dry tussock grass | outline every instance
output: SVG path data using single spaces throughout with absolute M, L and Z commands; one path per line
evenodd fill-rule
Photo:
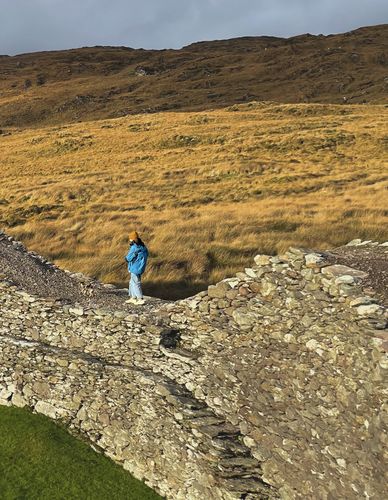
M 387 239 L 387 183 L 388 109 L 384 106 L 285 105 L 252 103 L 222 110 L 193 113 L 161 113 L 32 130 L 13 130 L 11 135 L 0 137 L 0 150 L 2 181 L 0 188 L 0 220 L 3 227 L 32 248 L 66 268 L 82 271 L 109 282 L 123 284 L 127 277 L 123 257 L 127 248 L 127 234 L 134 227 L 141 232 L 151 251 L 151 259 L 145 278 L 145 292 L 167 297 L 177 297 L 191 293 L 244 267 L 256 252 L 275 253 L 293 245 L 326 248 L 342 244 L 353 238 Z

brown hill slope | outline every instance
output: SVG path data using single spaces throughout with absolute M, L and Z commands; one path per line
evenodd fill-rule
M 123 257 L 128 249 L 128 232 L 134 228 L 140 231 L 151 252 L 144 284 L 146 294 L 172 298 L 186 296 L 239 271 L 257 253 L 281 253 L 290 246 L 328 248 L 342 245 L 355 238 L 382 241 L 388 240 L 388 213 L 386 199 L 388 184 L 387 154 L 388 140 L 388 107 L 380 105 L 285 104 L 248 103 L 223 110 L 177 113 L 169 112 L 22 130 L 11 130 L 9 135 L 0 136 L 0 226 L 28 246 L 61 266 L 95 276 L 104 281 L 124 285 L 128 275 Z
M 223 107 L 237 103 L 254 100 L 269 100 L 287 103 L 296 102 L 347 103 L 387 103 L 388 24 L 357 29 L 349 33 L 326 36 L 303 35 L 287 39 L 271 37 L 247 37 L 221 41 L 195 43 L 179 50 L 147 50 L 122 47 L 99 47 L 27 54 L 10 57 L 0 55 L 0 126 L 30 126 L 36 124 L 49 124 L 124 116 L 130 114 L 172 110 L 200 110 Z

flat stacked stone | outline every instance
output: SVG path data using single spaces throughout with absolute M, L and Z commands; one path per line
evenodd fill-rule
M 337 262 L 330 252 L 318 252 L 308 249 L 291 248 L 282 256 L 257 255 L 252 266 L 192 297 L 175 303 L 159 304 L 151 310 L 117 310 L 34 295 L 0 274 L 0 404 L 26 406 L 66 423 L 71 430 L 82 433 L 99 449 L 168 498 L 209 499 L 383 498 L 385 490 L 384 473 L 384 453 L 387 443 L 382 422 L 385 416 L 387 355 L 387 314 L 377 297 L 363 286 L 368 273 Z

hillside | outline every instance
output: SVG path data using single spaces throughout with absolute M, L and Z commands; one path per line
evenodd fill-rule
M 268 253 L 282 252 L 290 245 L 323 248 L 338 246 L 358 237 L 383 241 L 388 239 L 386 192 L 388 184 L 387 166 L 388 110 L 384 105 L 345 105 L 248 103 L 232 106 L 223 110 L 178 113 L 170 112 L 25 130 L 11 129 L 0 137 L 0 150 L 2 182 L 0 186 L 0 226 L 34 250 L 64 267 L 98 277 L 104 281 L 124 285 L 127 275 L 123 257 L 127 249 L 129 232 L 134 226 L 141 232 L 151 251 L 151 258 L 144 282 L 146 294 L 168 298 L 186 296 L 239 270 L 257 251 Z
M 119 117 L 130 114 L 177 110 L 193 111 L 218 108 L 254 100 L 288 103 L 387 103 L 388 25 L 380 25 L 356 30 L 348 33 L 328 36 L 303 35 L 286 39 L 271 37 L 247 37 L 228 40 L 196 43 L 178 50 L 147 50 L 122 47 L 99 47 L 26 54 L 10 57 L 0 55 L 0 127 L 16 126 L 21 127 Z

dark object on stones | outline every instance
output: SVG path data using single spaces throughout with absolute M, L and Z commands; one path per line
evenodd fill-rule
M 170 329 L 166 329 L 161 332 L 160 337 L 160 345 L 164 347 L 169 349 L 173 349 L 177 347 L 181 337 L 180 333 L 178 330 Z

